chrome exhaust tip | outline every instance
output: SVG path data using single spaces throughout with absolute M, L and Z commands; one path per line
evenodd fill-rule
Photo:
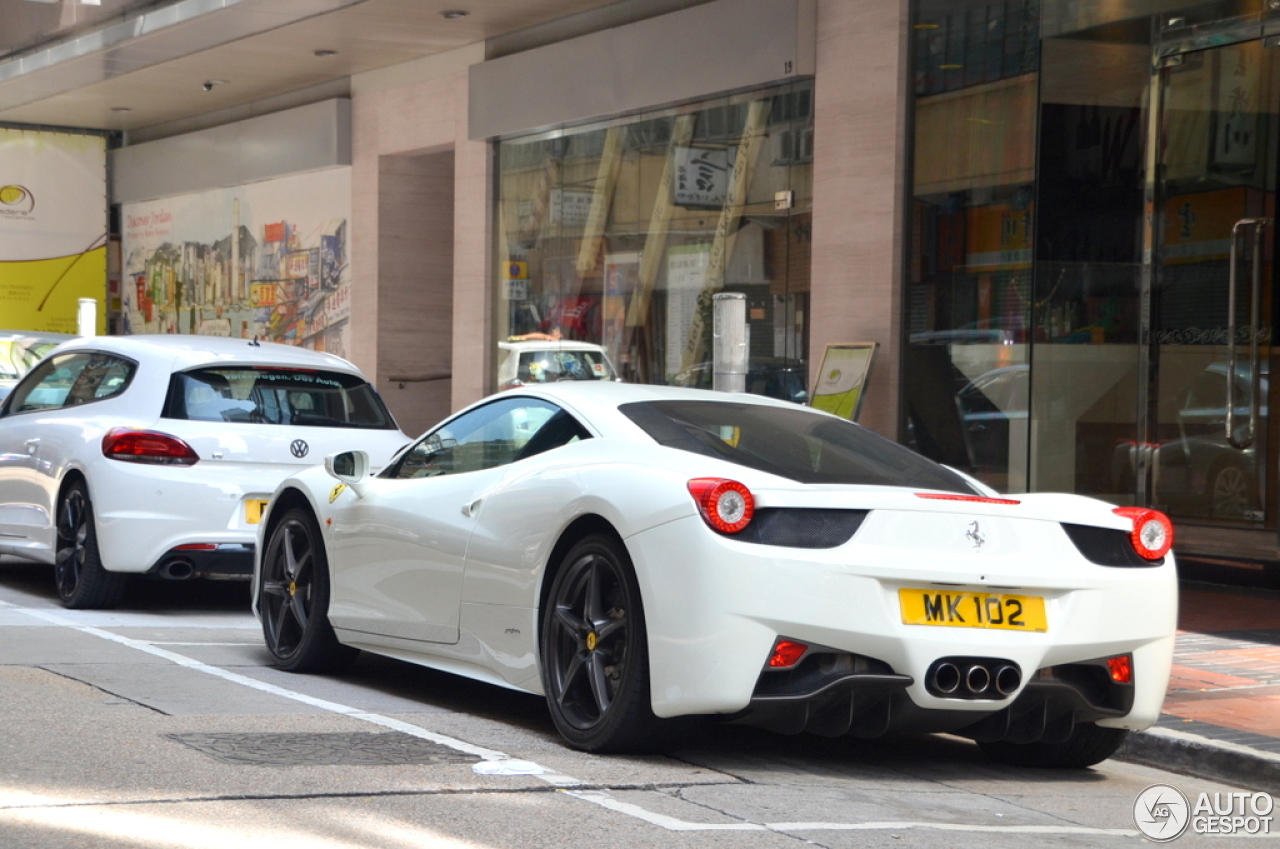
M 960 669 L 952 663 L 945 662 L 937 665 L 933 675 L 933 688 L 938 692 L 945 695 L 953 693 L 960 687 L 961 681 Z
M 981 665 L 974 664 L 967 670 L 964 681 L 966 689 L 971 693 L 978 694 L 985 692 L 989 687 L 991 683 L 991 675 L 987 668 Z
M 1006 697 L 1016 692 L 1021 682 L 1021 676 L 1018 668 L 1010 665 L 1000 666 L 995 675 L 995 687 L 998 693 Z

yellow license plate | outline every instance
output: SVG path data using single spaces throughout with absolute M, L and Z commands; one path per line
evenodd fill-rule
M 983 593 L 947 590 L 899 589 L 899 595 L 902 620 L 905 624 L 1000 629 L 1036 632 L 1046 632 L 1048 628 L 1043 599 L 1035 596 Z
M 269 502 L 267 499 L 249 499 L 245 501 L 245 519 L 248 524 L 257 524 L 261 522 L 263 514 Z

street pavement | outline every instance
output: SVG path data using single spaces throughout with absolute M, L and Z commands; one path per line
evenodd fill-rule
M 342 676 L 293 676 L 270 667 L 242 585 L 139 583 L 118 611 L 66 611 L 57 603 L 48 568 L 0 557 L 0 849 L 313 849 L 433 847 L 561 847 L 588 843 L 628 847 L 941 846 L 1128 846 L 1143 840 L 1135 825 L 1135 800 L 1151 785 L 1169 784 L 1191 800 L 1259 789 L 1252 778 L 1200 778 L 1192 768 L 1174 774 L 1147 764 L 1112 760 L 1088 770 L 1026 770 L 992 764 L 970 742 L 941 734 L 868 742 L 773 735 L 750 729 L 717 726 L 669 757 L 599 757 L 566 749 L 555 734 L 541 699 L 367 655 Z M 1272 607 L 1226 600 L 1211 627 L 1234 626 L 1239 612 L 1254 629 Z M 1204 737 L 1231 729 L 1203 717 L 1167 733 Z M 1198 588 L 1182 596 L 1188 607 L 1205 613 L 1221 591 Z M 1238 839 L 1186 833 L 1179 846 L 1239 846 Z M 1179 644 L 1179 668 L 1205 662 Z M 1200 635 L 1235 640 L 1239 629 Z

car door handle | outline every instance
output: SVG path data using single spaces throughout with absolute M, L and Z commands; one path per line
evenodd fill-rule
M 25 444 L 26 452 L 29 456 L 35 454 L 38 448 L 41 439 L 36 438 L 32 439 L 26 440 Z
M 464 516 L 471 517 L 475 515 L 479 508 L 482 502 L 483 498 L 478 498 L 463 506 L 461 511 Z

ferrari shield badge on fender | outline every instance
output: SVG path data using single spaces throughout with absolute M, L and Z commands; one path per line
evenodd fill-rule
M 345 483 L 338 483 L 331 491 L 329 497 L 329 502 L 332 503 L 338 498 L 347 487 Z

